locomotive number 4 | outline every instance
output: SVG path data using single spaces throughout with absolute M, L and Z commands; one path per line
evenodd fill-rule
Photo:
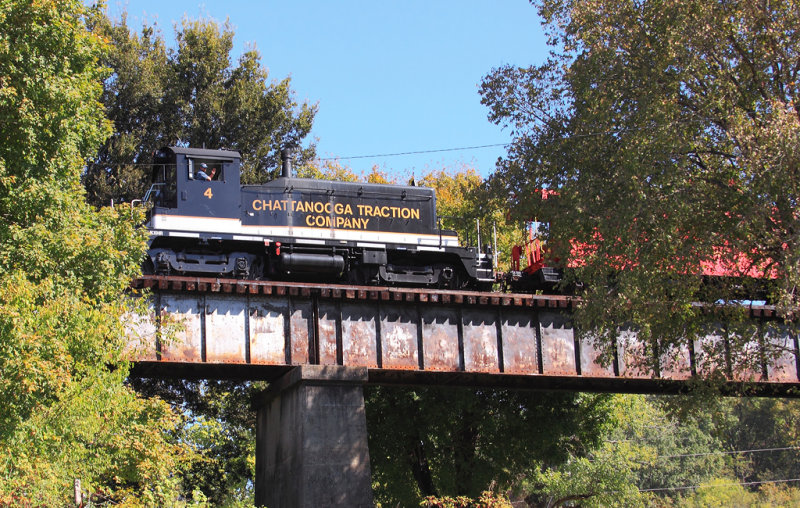
M 205 196 L 209 198 L 210 200 L 213 196 L 213 195 L 210 187 L 202 194 Z

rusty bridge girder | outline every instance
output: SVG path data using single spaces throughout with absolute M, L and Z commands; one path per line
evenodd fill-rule
M 621 332 L 611 363 L 601 364 L 599 352 L 589 335 L 576 333 L 569 318 L 577 300 L 566 296 L 464 292 L 378 287 L 352 287 L 268 281 L 257 282 L 188 277 L 147 276 L 133 282 L 134 291 L 149 287 L 149 314 L 130 319 L 129 348 L 133 354 L 135 373 L 146 376 L 253 379 L 273 380 L 299 365 L 367 367 L 370 383 L 441 384 L 516 388 L 661 393 L 674 393 L 686 389 L 691 378 L 719 373 L 728 380 L 722 385 L 734 391 L 746 387 L 751 394 L 798 396 L 800 364 L 797 335 L 792 328 L 776 325 L 774 308 L 751 307 L 754 335 L 748 346 L 752 352 L 750 365 L 733 365 L 725 354 L 727 337 L 720 330 L 675 350 L 661 351 L 655 369 L 637 364 L 643 349 L 633 332 Z

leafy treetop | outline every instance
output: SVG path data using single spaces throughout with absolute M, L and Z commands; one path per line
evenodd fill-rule
M 498 195 L 509 197 L 508 207 L 521 219 L 538 216 L 550 221 L 548 243 L 557 258 L 574 259 L 576 245 L 588 246 L 573 273 L 585 285 L 584 306 L 577 318 L 610 341 L 620 326 L 636 326 L 644 334 L 663 338 L 665 347 L 702 332 L 693 300 L 728 301 L 755 294 L 744 276 L 734 285 L 703 285 L 702 263 L 723 263 L 734 275 L 766 274 L 768 298 L 786 308 L 797 308 L 800 277 L 800 172 L 800 64 L 800 4 L 794 1 L 772 2 L 687 0 L 674 2 L 540 0 L 535 3 L 545 23 L 553 50 L 545 63 L 527 68 L 506 66 L 493 70 L 481 83 L 482 102 L 490 108 L 489 119 L 512 129 L 516 139 L 493 182 Z M 542 200 L 536 189 L 557 190 L 557 199 Z

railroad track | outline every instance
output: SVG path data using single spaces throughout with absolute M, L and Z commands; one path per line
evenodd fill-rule
M 131 282 L 131 289 L 149 289 L 157 291 L 211 293 L 249 295 L 312 297 L 358 301 L 387 301 L 430 304 L 494 306 L 574 310 L 580 301 L 580 297 L 565 295 L 465 291 L 424 288 L 377 286 L 360 286 L 320 283 L 231 279 L 225 278 L 182 276 L 143 275 Z M 774 306 L 764 305 L 749 305 L 750 317 L 757 318 L 773 319 L 781 317 Z M 710 310 L 714 306 L 706 306 Z

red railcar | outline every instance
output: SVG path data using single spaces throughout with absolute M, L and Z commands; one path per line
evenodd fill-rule
M 584 265 L 595 251 L 594 243 L 572 241 L 569 259 L 565 262 L 549 254 L 546 245 L 539 236 L 540 223 L 536 221 L 528 221 L 525 228 L 525 238 L 522 243 L 513 247 L 511 253 L 511 267 L 509 272 L 499 275 L 502 283 L 513 291 L 526 292 L 540 291 L 545 292 L 553 292 L 565 289 L 558 286 L 563 279 L 564 270 Z M 772 261 L 757 255 L 748 255 L 726 244 L 716 248 L 713 256 L 699 262 L 699 268 L 692 274 L 702 276 L 709 282 L 721 282 L 741 286 L 746 279 L 751 283 L 746 285 L 749 295 L 757 299 L 766 298 L 765 281 L 777 278 L 777 270 Z M 544 199 L 557 196 L 557 192 L 544 189 L 535 191 Z M 612 264 L 622 271 L 631 266 L 631 262 L 623 260 Z M 598 234 L 597 242 L 602 241 Z M 681 273 L 689 273 L 689 269 Z

